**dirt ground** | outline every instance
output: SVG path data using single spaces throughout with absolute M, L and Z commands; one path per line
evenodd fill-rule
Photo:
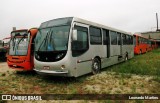
M 8 68 L 10 67 L 8 67 L 6 62 L 0 62 L 0 73 L 11 72 L 15 71 L 11 69 Z

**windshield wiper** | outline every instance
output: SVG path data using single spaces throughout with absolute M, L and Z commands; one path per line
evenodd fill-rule
M 13 52 L 15 48 L 15 44 L 16 44 L 14 40 L 15 38 L 15 36 L 13 36 L 12 40 Z
M 52 45 L 52 49 L 55 50 L 55 49 L 54 45 L 55 47 L 54 40 L 53 38 L 52 40 L 52 32 L 54 31 L 51 31 L 50 35 L 50 39 L 48 35 L 48 39 L 49 39 L 47 43 L 49 47 L 50 46 L 51 47 Z M 53 44 L 51 44 L 52 42 L 50 41 L 53 41 Z M 48 46 L 47 49 L 48 51 Z M 51 49 L 51 48 L 50 47 L 50 49 Z
M 26 35 L 27 37 L 27 34 L 24 34 L 22 38 L 18 41 L 17 46 L 17 50 L 18 48 L 18 46 L 21 41 L 25 38 Z
M 39 51 L 44 41 L 46 42 L 46 39 L 49 34 L 49 31 L 46 36 L 40 45 L 38 49 L 38 51 Z

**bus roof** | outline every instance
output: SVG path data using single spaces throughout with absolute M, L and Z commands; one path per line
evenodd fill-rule
M 106 29 L 113 31 L 114 31 L 126 34 L 132 35 L 132 33 L 123 31 L 118 29 L 117 29 L 107 26 L 97 23 L 86 20 L 80 18 L 74 17 L 73 16 L 73 21 L 74 21 L 82 23 L 86 23 L 86 24 L 98 27 Z
M 120 30 L 107 26 L 93 22 L 86 20 L 76 17 L 65 17 L 63 18 L 58 18 L 46 21 L 46 22 L 41 23 L 41 25 L 43 24 L 47 24 L 47 22 L 52 22 L 53 20 L 64 19 L 69 19 L 67 20 L 72 19 L 73 23 L 74 21 L 77 22 L 90 25 L 102 28 L 107 29 L 109 30 L 118 32 L 131 35 L 133 34 L 129 32 L 127 32 Z M 39 28 L 43 28 L 43 25 L 42 27 L 40 26 Z
M 137 36 L 145 39 L 150 39 L 143 36 L 137 34 L 133 34 L 133 36 Z
M 15 32 L 19 32 L 24 31 L 28 31 L 28 29 L 22 29 L 18 30 L 15 30 L 10 33 Z

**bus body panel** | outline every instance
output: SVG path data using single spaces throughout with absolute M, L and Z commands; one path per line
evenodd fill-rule
M 103 47 L 102 49 L 103 46 L 102 45 L 96 46 L 98 45 L 90 45 L 90 47 L 88 48 L 90 48 L 87 52 L 82 55 L 78 57 L 74 57 L 77 58 L 77 63 L 78 61 L 77 66 L 77 74 L 78 72 L 77 76 L 80 76 L 91 72 L 92 71 L 91 67 L 92 69 L 92 60 L 96 57 L 100 57 L 100 58 L 104 56 L 105 55 L 101 55 L 105 53 L 102 53 L 102 51 Z
M 48 74 L 62 76 L 67 76 L 71 75 L 72 76 L 74 75 L 71 70 L 76 67 L 75 63 L 73 63 L 70 61 L 68 61 L 72 59 L 72 58 L 70 54 L 71 54 L 71 51 L 68 51 L 66 56 L 61 60 L 56 62 L 43 62 L 37 61 L 34 57 L 34 63 L 39 65 L 35 65 L 35 66 L 34 70 L 38 72 L 40 74 L 46 74 L 44 73 Z M 54 73 L 48 73 L 44 71 L 54 71 Z M 62 67 L 63 64 L 65 67 L 64 69 L 60 68 Z M 45 72 L 42 72 L 43 71 Z
M 13 69 L 21 70 L 25 70 L 23 69 L 28 70 L 32 69 L 33 65 L 33 62 L 31 65 L 30 61 L 27 61 L 26 56 L 22 56 L 20 57 L 16 56 L 12 57 L 14 56 L 8 56 L 8 60 L 7 63 L 8 61 L 8 66 Z
M 120 47 L 117 45 L 111 45 L 110 49 L 111 53 L 111 56 L 116 56 L 120 55 Z

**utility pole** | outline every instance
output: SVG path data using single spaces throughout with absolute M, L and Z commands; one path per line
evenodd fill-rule
M 158 27 L 159 29 L 158 24 L 158 13 L 156 13 L 156 17 L 157 25 L 157 30 L 155 31 L 159 31 Z

